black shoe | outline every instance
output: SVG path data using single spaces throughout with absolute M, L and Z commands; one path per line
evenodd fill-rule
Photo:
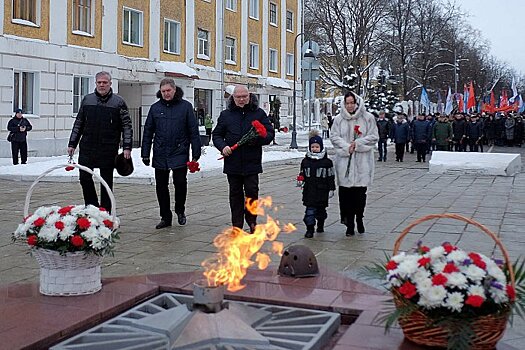
M 419 159 L 417 160 L 415 161 L 417 162 L 421 162 L 421 160 Z
M 318 220 L 317 225 L 317 227 L 316 232 L 319 233 L 324 233 L 324 220 Z
M 304 236 L 306 238 L 313 238 L 314 234 L 313 232 L 307 231 Z
M 396 160 L 396 162 L 399 162 L 400 161 L 397 157 Z
M 383 157 L 383 162 L 386 162 L 387 161 L 386 156 L 384 159 Z
M 312 238 L 314 234 L 314 229 L 315 225 L 307 225 L 307 230 L 304 236 L 306 238 Z
M 347 229 L 345 235 L 348 237 L 353 236 L 355 235 L 354 228 L 352 227 L 347 227 Z
M 377 161 L 381 162 L 382 160 L 380 157 Z
M 186 217 L 184 213 L 177 213 L 177 220 L 179 225 L 185 225 L 186 223 Z
M 162 218 L 158 225 L 157 223 L 155 228 L 157 229 L 161 229 L 163 228 L 172 226 L 171 221 L 167 221 L 163 219 Z
M 365 232 L 364 224 L 363 223 L 362 219 L 356 219 L 356 224 L 358 233 L 360 233 L 361 234 Z

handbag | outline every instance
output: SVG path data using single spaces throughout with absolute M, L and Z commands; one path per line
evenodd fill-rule
M 9 132 L 8 137 L 7 135 L 7 140 L 8 142 L 12 142 L 14 134 L 13 132 Z

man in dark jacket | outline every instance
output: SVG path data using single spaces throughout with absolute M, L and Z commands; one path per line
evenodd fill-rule
M 398 113 L 395 122 L 392 127 L 391 136 L 392 141 L 395 142 L 395 146 L 396 160 L 398 162 L 403 162 L 405 150 L 405 145 L 409 140 L 410 129 L 408 123 L 405 119 L 405 114 Z
M 214 146 L 224 155 L 224 165 L 223 172 L 227 175 L 229 186 L 229 196 L 232 224 L 235 227 L 242 229 L 244 218 L 248 224 L 252 233 L 255 229 L 256 223 L 256 215 L 246 210 L 245 203 L 245 198 L 249 201 L 258 200 L 259 182 L 258 173 L 262 173 L 262 146 L 270 144 L 274 137 L 274 130 L 265 112 L 259 107 L 256 96 L 249 93 L 247 87 L 237 85 L 228 101 L 227 109 L 221 112 L 215 128 L 212 133 Z M 266 138 L 258 137 L 232 152 L 231 147 L 237 143 L 251 129 L 253 120 L 258 120 L 267 130 Z
M 426 160 L 427 145 L 431 135 L 431 129 L 430 124 L 425 118 L 425 114 L 418 114 L 417 119 L 413 122 L 412 135 L 412 139 L 414 143 L 417 153 L 417 162 L 425 162 Z
M 18 164 L 18 155 L 20 151 L 21 164 L 26 164 L 27 160 L 27 132 L 32 130 L 32 125 L 27 119 L 23 117 L 22 109 L 17 109 L 14 116 L 8 123 L 7 128 L 10 133 L 10 139 L 11 145 L 13 166 Z
M 150 109 L 144 127 L 141 155 L 143 162 L 146 166 L 150 166 L 150 151 L 153 143 L 153 161 L 152 165 L 155 170 L 156 192 L 160 210 L 161 222 L 156 225 L 156 229 L 172 226 L 172 212 L 170 208 L 169 175 L 172 170 L 173 183 L 175 191 L 175 211 L 179 225 L 186 225 L 185 206 L 187 194 L 187 164 L 189 160 L 190 144 L 192 153 L 192 161 L 197 161 L 201 155 L 201 144 L 197 122 L 192 104 L 182 98 L 184 93 L 181 88 L 175 85 L 174 79 L 166 78 L 160 81 L 160 91 L 156 94 L 160 100 L 153 104 Z
M 124 156 L 127 160 L 131 158 L 132 139 L 133 135 L 131 121 L 126 103 L 119 95 L 113 93 L 111 86 L 111 76 L 108 72 L 102 71 L 96 74 L 96 88 L 94 92 L 85 96 L 82 102 L 71 132 L 68 145 L 68 154 L 73 157 L 76 147 L 80 145 L 78 163 L 91 169 L 100 168 L 100 174 L 112 190 L 113 182 L 113 172 L 115 165 L 115 157 L 117 156 L 122 134 L 122 144 Z M 111 202 L 105 188 L 101 185 L 101 196 L 100 205 L 91 174 L 80 170 L 80 183 L 82 187 L 85 204 L 99 206 L 111 211 Z
M 455 120 L 452 122 L 453 136 L 454 151 L 459 152 L 466 151 L 466 146 L 465 142 L 466 134 L 466 123 L 464 119 L 462 114 L 456 112 L 455 116 Z
M 469 152 L 478 152 L 481 144 L 483 133 L 482 124 L 478 120 L 478 114 L 472 114 L 470 122 L 467 123 L 466 130 L 466 137 L 468 141 L 469 145 Z M 482 152 L 482 147 L 481 150 Z
M 387 140 L 390 135 L 390 123 L 385 117 L 385 111 L 381 110 L 378 117 L 377 124 L 379 139 L 378 144 L 379 156 L 378 161 L 386 161 L 387 155 Z

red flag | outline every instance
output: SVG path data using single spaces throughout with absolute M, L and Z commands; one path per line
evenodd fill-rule
M 471 108 L 476 107 L 476 103 L 475 94 L 472 81 L 471 83 L 470 81 L 469 88 L 469 93 L 467 103 L 467 110 L 469 110 Z
M 507 91 L 503 89 L 502 94 L 499 107 L 506 107 L 510 104 L 509 103 L 507 95 Z
M 491 90 L 490 99 L 490 106 L 493 110 L 495 107 L 495 99 L 494 92 L 495 91 Z
M 459 112 L 462 113 L 464 112 L 464 103 L 463 94 L 457 94 L 459 95 L 459 99 L 458 103 L 459 107 Z

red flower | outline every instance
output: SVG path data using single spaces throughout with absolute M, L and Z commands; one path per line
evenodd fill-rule
M 38 239 L 36 235 L 30 235 L 27 239 L 27 241 L 28 245 L 32 246 L 36 246 L 38 242 Z
M 516 299 L 516 293 L 514 287 L 511 285 L 507 285 L 506 287 L 507 293 L 509 297 L 510 300 L 513 301 Z
M 469 305 L 475 307 L 479 307 L 483 304 L 484 300 L 485 299 L 481 296 L 477 295 L 472 295 L 468 296 L 465 302 L 466 305 Z
M 482 269 L 486 269 L 486 264 L 482 259 L 480 255 L 476 253 L 469 253 L 468 255 L 476 266 Z
M 198 171 L 200 171 L 199 163 L 195 161 L 190 161 L 186 163 L 186 164 L 190 172 L 190 173 L 194 173 Z
M 63 216 L 67 214 L 72 210 L 74 206 L 68 206 L 60 208 L 57 212 L 61 215 Z
M 300 175 L 298 175 L 296 179 L 298 181 L 304 181 L 304 176 Z
M 77 219 L 77 224 L 79 227 L 79 228 L 84 230 L 88 229 L 91 225 L 89 219 L 82 217 Z
M 469 257 L 472 261 L 481 260 L 481 256 L 479 254 L 472 252 L 468 254 Z
M 65 226 L 63 222 L 62 221 L 58 221 L 56 222 L 55 223 L 55 228 L 59 229 L 57 230 L 62 230 Z
M 359 136 L 363 133 L 360 131 L 360 127 L 359 125 L 355 125 L 354 128 L 354 134 L 358 135 Z
M 257 120 L 253 120 L 255 121 L 252 121 L 252 126 L 255 128 L 256 132 L 260 137 L 265 138 L 267 135 L 267 131 L 264 125 Z
M 422 245 L 420 248 L 420 252 L 422 253 L 426 253 L 430 251 L 430 248 L 427 246 Z
M 445 243 L 442 245 L 444 249 L 447 254 L 450 254 L 452 251 L 457 250 L 457 247 L 454 246 L 449 243 Z
M 107 219 L 103 221 L 104 225 L 109 228 L 112 229 L 114 224 L 113 223 L 111 220 Z
M 448 273 L 459 272 L 459 268 L 453 263 L 447 263 L 443 270 L 443 272 Z
M 405 298 L 409 299 L 416 295 L 416 289 L 415 285 L 410 282 L 406 281 L 399 289 L 399 291 Z
M 427 257 L 423 257 L 418 260 L 418 262 L 420 267 L 423 267 L 430 263 L 431 259 Z
M 39 218 L 35 220 L 33 224 L 34 224 L 35 227 L 42 227 L 45 223 L 45 219 L 44 219 L 40 217 Z
M 76 235 L 71 238 L 71 244 L 76 247 L 80 247 L 83 246 L 84 242 L 83 238 L 77 235 Z
M 75 167 L 70 165 L 68 166 L 66 166 L 65 169 L 67 171 L 71 171 L 75 169 Z
M 391 260 L 386 264 L 386 269 L 389 270 L 393 270 L 397 268 L 398 266 L 398 265 L 395 261 Z
M 436 286 L 443 285 L 445 285 L 448 280 L 447 277 L 442 274 L 437 274 L 432 277 L 432 284 Z
M 107 209 L 103 207 L 99 207 L 99 210 L 103 212 L 107 212 Z

